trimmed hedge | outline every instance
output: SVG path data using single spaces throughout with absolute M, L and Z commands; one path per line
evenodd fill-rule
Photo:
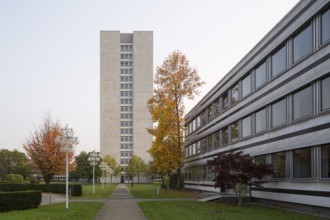
M 41 204 L 41 191 L 17 191 L 15 192 L 0 192 L 0 212 L 8 211 L 13 210 L 22 210 L 36 208 Z
M 0 191 L 18 191 L 35 190 L 39 190 L 43 192 L 60 193 L 66 194 L 66 185 L 61 183 L 49 184 L 26 184 L 4 183 L 0 183 Z M 74 196 L 81 196 L 82 194 L 82 185 L 80 184 L 69 184 L 69 189 L 71 189 L 71 195 Z

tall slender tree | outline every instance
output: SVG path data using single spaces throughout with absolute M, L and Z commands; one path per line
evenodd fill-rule
M 149 152 L 153 158 L 152 167 L 158 171 L 156 172 L 168 173 L 172 171 L 176 171 L 179 177 L 176 186 L 180 187 L 181 171 L 183 160 L 182 150 L 184 142 L 183 134 L 184 128 L 184 114 L 185 112 L 184 99 L 192 99 L 199 94 L 198 88 L 205 84 L 201 80 L 195 68 L 190 67 L 189 62 L 185 55 L 178 51 L 173 51 L 168 57 L 161 66 L 157 67 L 154 83 L 155 84 L 154 95 L 148 102 L 148 109 L 152 116 L 155 126 L 147 131 L 155 137 Z
M 103 160 L 112 170 L 111 179 L 111 184 L 112 182 L 112 176 L 115 176 L 116 177 L 120 175 L 121 171 L 121 167 L 116 160 L 115 157 L 112 156 L 107 154 L 108 155 L 104 155 Z
M 65 160 L 66 156 L 65 152 L 60 151 L 61 145 L 56 143 L 55 142 L 55 138 L 59 135 L 61 135 L 61 128 L 58 122 L 54 123 L 52 120 L 50 115 L 45 117 L 42 125 L 32 133 L 30 138 L 26 142 L 23 147 L 26 151 L 29 158 L 31 159 L 32 165 L 34 165 L 42 175 L 45 183 L 49 183 L 56 174 L 65 174 Z M 73 169 L 74 167 L 73 152 L 70 152 L 68 156 L 69 160 L 69 169 Z

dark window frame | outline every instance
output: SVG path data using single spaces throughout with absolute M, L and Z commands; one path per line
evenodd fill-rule
M 251 72 L 247 74 L 241 79 L 241 99 L 243 99 L 247 97 L 253 93 L 253 72 Z M 244 95 L 243 92 L 243 85 L 244 87 L 243 81 L 249 77 L 250 78 L 249 82 L 250 86 L 250 91 Z
M 292 65 L 297 65 L 295 64 L 299 63 L 306 58 L 311 54 L 312 54 L 313 50 L 313 40 L 314 42 L 313 33 L 313 26 L 311 21 L 308 21 L 303 25 L 292 35 L 291 40 L 292 38 L 291 57 L 291 61 Z M 310 30 L 310 36 L 311 40 L 310 44 L 311 50 L 307 53 L 300 57 L 295 61 L 294 58 L 294 38 L 295 38 L 307 29 L 309 26 Z
M 322 46 L 330 42 L 330 38 L 323 42 L 322 35 L 323 26 L 322 21 L 322 16 L 327 13 L 330 13 L 330 8 L 329 6 L 323 10 L 322 11 L 320 15 L 320 33 L 319 35 L 320 45 L 322 45 Z
M 319 103 L 320 111 L 321 113 L 330 111 L 330 107 L 328 108 L 323 109 L 323 97 L 322 86 L 323 88 L 322 84 L 323 80 L 327 80 L 326 79 L 330 80 L 330 74 L 326 74 L 328 75 L 324 77 L 320 80 L 320 84 L 319 95 L 320 93 L 319 100 L 320 105 Z
M 228 126 L 230 131 L 230 139 L 229 137 L 230 143 L 232 143 L 236 142 L 240 140 L 240 134 L 239 136 L 240 132 L 240 125 L 239 121 L 236 121 L 232 123 Z M 237 124 L 237 128 L 236 139 L 233 140 L 233 128 L 234 124 Z
M 292 93 L 292 101 L 291 105 L 292 109 L 291 111 L 292 119 L 293 122 L 299 121 L 310 117 L 313 116 L 313 88 L 311 84 L 305 86 L 304 87 L 299 89 Z M 310 113 L 311 114 L 296 118 L 294 112 L 295 114 L 294 101 L 294 96 L 295 94 L 300 92 L 308 88 L 309 88 L 311 93 L 310 96 Z
M 287 97 L 286 95 L 283 99 L 283 97 L 270 104 L 270 124 L 271 129 L 276 129 L 276 128 L 284 126 L 288 124 L 288 111 L 287 113 L 288 106 L 288 102 Z M 275 105 L 275 104 L 280 102 L 284 100 L 285 102 L 285 111 L 286 113 L 285 122 L 277 125 L 275 127 L 273 124 L 273 105 Z
M 273 179 L 286 179 L 287 177 L 287 152 L 285 151 L 279 151 L 281 152 L 276 152 L 271 154 L 270 157 L 271 155 L 271 163 L 274 167 L 275 168 L 273 158 L 273 156 L 277 154 L 282 153 L 284 154 L 284 177 L 279 177 L 277 173 L 277 175 L 274 173 L 272 176 Z M 275 171 L 275 169 L 273 170 Z
M 229 109 L 229 90 L 225 91 L 221 96 L 221 112 L 223 112 Z M 225 95 L 227 98 L 226 108 L 224 108 L 225 105 L 224 104 L 225 100 L 224 102 L 225 98 L 224 100 Z
M 253 122 L 252 117 L 253 119 L 252 115 L 253 114 L 246 116 L 242 118 L 241 119 L 241 126 L 240 133 L 241 133 L 240 137 L 243 139 L 251 137 L 253 134 L 253 127 L 252 129 L 253 125 L 252 127 Z M 250 134 L 248 135 L 243 137 L 243 129 L 244 131 L 243 127 L 244 128 L 243 124 L 243 120 L 249 118 L 250 120 Z
M 254 129 L 252 131 L 252 135 L 254 134 L 256 135 L 264 133 L 268 131 L 269 124 L 268 121 L 269 121 L 268 118 L 268 113 L 267 106 L 263 107 L 265 108 L 258 109 L 258 110 L 254 112 L 254 119 L 253 121 L 254 125 Z M 265 122 L 266 124 L 266 128 L 263 130 L 257 132 L 256 121 L 257 119 L 256 115 L 257 117 L 257 113 L 262 111 L 265 110 L 266 118 Z
M 228 95 L 230 95 L 229 102 L 230 103 L 229 107 L 231 107 L 235 105 L 240 102 L 240 92 L 239 83 L 237 82 L 228 90 L 230 90 L 230 94 Z M 237 100 L 234 102 L 232 102 L 233 94 L 233 92 L 232 92 L 235 87 L 237 88 L 237 93 L 236 91 L 237 96 Z
M 292 150 L 292 161 L 291 165 L 292 164 L 291 168 L 292 174 L 292 179 L 312 179 L 313 177 L 313 167 L 314 169 L 313 165 L 314 161 L 313 160 L 313 147 L 307 147 L 305 148 L 301 148 Z M 295 164 L 295 153 L 293 152 L 300 150 L 306 150 L 309 149 L 310 151 L 310 177 L 296 177 L 295 174 L 295 166 L 294 168 Z
M 270 75 L 271 79 L 277 78 L 279 76 L 285 72 L 288 68 L 288 60 L 287 62 L 288 55 L 286 41 L 285 42 L 279 45 L 270 55 Z M 285 53 L 285 68 L 277 73 L 276 74 L 275 76 L 273 73 L 273 56 L 281 50 L 283 49 L 284 47 Z
M 265 58 L 254 67 L 254 75 L 253 79 L 254 77 L 254 83 L 253 81 L 254 87 L 254 91 L 255 91 L 261 88 L 266 85 L 269 81 L 268 72 L 268 65 L 269 65 L 267 61 L 268 56 L 265 57 Z M 257 86 L 257 69 L 263 65 L 265 65 L 265 70 L 266 68 L 265 74 L 265 78 L 266 76 L 265 82 L 264 82 L 261 84 Z
M 320 178 L 322 179 L 326 179 L 326 180 L 330 179 L 330 168 L 327 169 L 329 169 L 328 172 L 328 177 L 324 177 L 323 174 L 323 163 L 322 165 L 323 159 L 322 161 L 323 157 L 323 150 L 322 152 L 323 147 L 329 147 L 329 151 L 330 149 L 330 144 L 323 144 L 325 145 L 321 145 L 320 148 L 321 159 L 320 160 Z

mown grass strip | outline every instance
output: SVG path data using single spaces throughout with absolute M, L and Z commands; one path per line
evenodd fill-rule
M 127 186 L 132 195 L 136 198 L 195 198 L 197 194 L 193 191 L 187 190 L 181 189 L 183 190 L 162 189 L 160 188 L 160 184 L 134 184 L 133 187 L 129 184 L 127 184 Z M 158 187 L 159 189 L 159 196 L 157 193 Z
M 89 220 L 94 219 L 97 213 L 102 207 L 104 203 L 96 202 L 70 202 L 68 211 L 65 208 L 65 203 L 56 203 L 48 205 L 44 205 L 37 208 L 28 210 L 20 211 L 16 211 L 4 212 L 0 213 L 0 219 L 13 220 L 71 220 L 75 219 L 84 220 Z
M 148 202 L 142 202 L 138 203 L 148 220 L 195 220 L 199 219 L 208 220 L 257 220 L 261 219 L 272 220 L 319 220 L 324 219 L 304 214 L 296 213 L 255 205 L 245 205 L 242 207 L 238 207 L 235 205 L 231 205 L 219 203 L 206 203 L 194 201 L 152 201 Z

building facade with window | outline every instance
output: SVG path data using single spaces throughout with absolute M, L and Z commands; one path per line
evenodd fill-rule
M 295 204 L 330 208 L 330 53 L 330 1 L 321 1 L 306 0 L 299 2 L 213 89 L 186 115 L 185 144 L 185 187 L 198 190 L 220 191 L 214 187 L 212 167 L 207 166 L 207 161 L 222 153 L 233 151 L 241 151 L 254 157 L 256 162 L 266 162 L 273 165 L 276 173 L 266 181 L 263 188 L 251 188 L 251 194 L 254 198 L 271 203 Z
M 122 175 L 120 179 L 113 179 L 117 182 L 123 182 L 129 180 L 125 173 L 125 169 L 128 164 L 130 159 L 134 154 L 140 157 L 147 163 L 151 160 L 147 150 L 151 147 L 152 135 L 148 134 L 146 128 L 152 128 L 152 120 L 147 108 L 147 101 L 153 96 L 153 33 L 149 31 L 137 31 L 128 34 L 117 31 L 101 31 L 100 36 L 100 149 L 102 157 L 107 154 L 115 157 L 122 167 Z

